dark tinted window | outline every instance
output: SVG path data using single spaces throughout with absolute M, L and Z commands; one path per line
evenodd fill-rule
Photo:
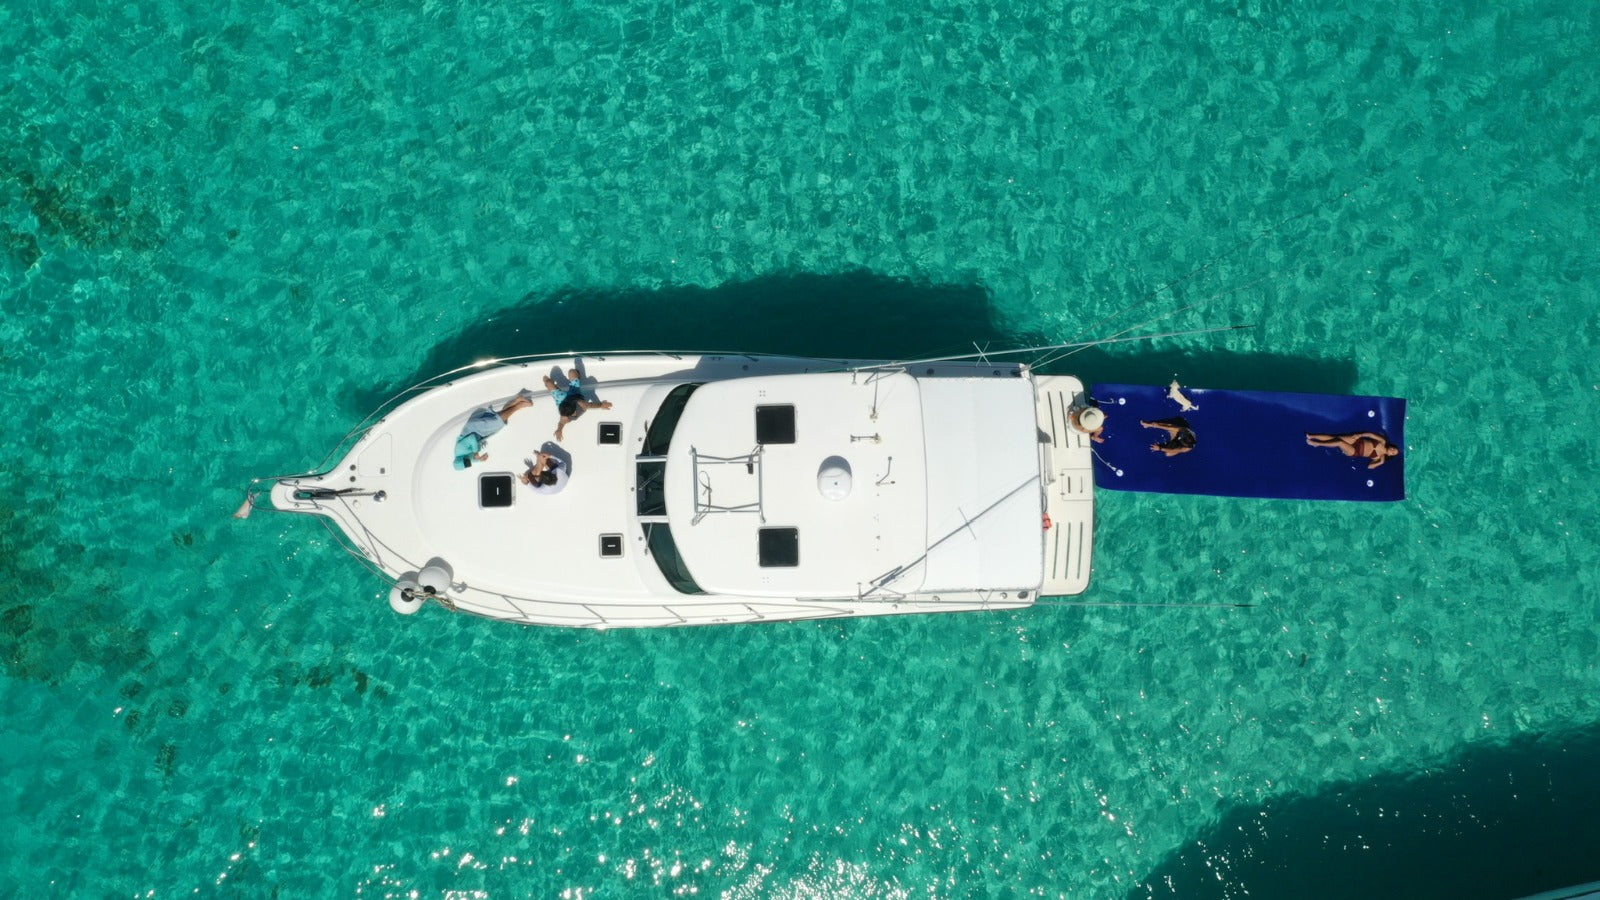
M 654 516 L 667 515 L 664 487 L 664 479 L 666 468 L 666 460 L 644 460 L 636 462 L 636 511 L 639 516 Z
M 677 550 L 669 528 L 666 523 L 645 523 L 643 527 L 649 554 L 655 561 L 662 574 L 676 591 L 686 594 L 703 594 L 704 592 L 694 581 Z
M 690 397 L 701 384 L 696 383 L 677 386 L 669 393 L 651 422 L 640 455 L 651 456 L 659 456 L 667 453 L 674 430 Z

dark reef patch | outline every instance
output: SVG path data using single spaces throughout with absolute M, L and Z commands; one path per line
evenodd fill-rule
M 308 664 L 297 661 L 286 661 L 275 666 L 269 674 L 273 684 L 280 689 L 289 690 L 303 687 L 318 690 L 333 688 L 352 688 L 357 696 L 371 693 L 374 698 L 381 699 L 388 697 L 389 690 L 380 684 L 374 684 L 372 676 L 348 662 L 331 662 Z
M 39 236 L 6 228 L 0 235 L 11 261 L 27 269 L 43 255 L 38 237 L 60 238 L 91 251 L 131 250 L 144 253 L 158 248 L 164 243 L 165 225 L 147 201 L 136 176 L 130 173 L 103 171 L 91 165 L 61 157 L 36 138 L 30 140 L 26 134 L 20 140 L 7 135 L 7 146 L 0 148 L 0 185 L 5 185 L 5 203 L 23 203 L 38 223 Z
M 10 677 L 58 685 L 74 670 L 92 677 L 113 679 L 149 666 L 154 660 L 147 630 L 128 621 L 134 611 L 123 602 L 119 590 L 119 566 L 106 555 L 59 539 L 48 508 L 39 509 L 26 505 L 25 494 L 12 479 L 0 484 L 0 582 L 15 588 L 0 593 L 0 663 Z M 143 690 L 136 682 L 122 688 L 125 696 Z

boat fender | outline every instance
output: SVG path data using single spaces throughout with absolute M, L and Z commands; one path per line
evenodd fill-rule
M 421 570 L 415 579 L 417 584 L 424 589 L 432 588 L 426 593 L 433 594 L 444 594 L 451 586 L 450 574 L 444 567 L 437 565 L 429 565 Z
M 389 601 L 392 609 L 397 613 L 404 615 L 410 615 L 419 611 L 425 603 L 425 596 L 422 592 L 419 585 L 412 581 L 407 580 L 396 583 L 390 592 Z

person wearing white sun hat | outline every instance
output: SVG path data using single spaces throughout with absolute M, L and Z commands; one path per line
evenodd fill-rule
M 1103 443 L 1105 439 L 1103 435 L 1105 415 L 1101 409 L 1095 406 L 1084 406 L 1074 411 L 1071 415 L 1071 422 L 1074 428 L 1089 435 L 1093 441 Z

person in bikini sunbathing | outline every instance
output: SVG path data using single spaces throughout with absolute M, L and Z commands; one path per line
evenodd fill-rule
M 1400 449 L 1390 443 L 1384 434 L 1373 432 L 1362 432 L 1338 435 L 1307 432 L 1306 437 L 1307 444 L 1314 447 L 1337 448 L 1345 457 L 1369 459 L 1367 469 L 1374 469 L 1384 464 L 1388 459 L 1399 455 Z

